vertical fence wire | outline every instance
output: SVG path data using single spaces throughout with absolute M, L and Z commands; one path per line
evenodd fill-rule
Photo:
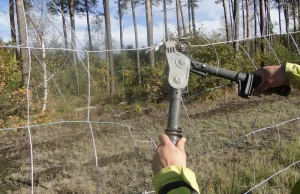
M 31 70 L 31 53 L 30 55 L 31 49 L 29 48 L 27 48 L 28 60 L 28 75 L 27 79 L 26 96 L 27 121 L 27 128 L 29 141 L 30 147 L 30 161 L 31 171 L 30 175 L 31 185 L 31 194 L 35 193 L 34 192 L 34 169 L 33 150 L 32 137 L 30 127 L 30 94 L 30 88 Z M 29 44 L 28 28 L 26 19 L 26 15 L 24 5 L 24 3 L 22 3 L 22 7 L 21 9 L 23 10 L 25 23 L 26 37 L 26 41 L 25 46 L 28 46 Z
M 28 132 L 30 148 L 31 180 L 31 193 L 34 194 L 34 170 L 33 149 L 31 129 L 30 116 L 30 102 L 31 98 L 30 89 L 31 65 L 31 54 L 35 55 L 34 54 L 29 46 L 29 39 L 27 36 L 27 42 L 25 47 L 28 51 L 29 59 L 29 70 L 27 86 L 26 91 L 26 97 L 27 119 L 27 123 L 24 129 L 26 128 Z M 93 81 L 90 71 L 89 51 L 85 51 L 87 59 L 87 69 L 80 56 L 79 55 L 79 59 L 86 70 L 88 75 L 88 103 L 87 122 L 89 126 L 93 144 L 95 161 L 96 175 L 96 192 L 99 193 L 100 186 L 99 183 L 100 183 L 99 170 L 96 145 L 92 123 L 90 118 L 91 100 L 91 81 Z M 255 186 L 245 193 L 250 192 L 261 185 L 269 180 L 276 175 L 293 166 L 296 166 L 300 161 L 295 162 L 295 152 L 293 155 L 293 163 L 285 169 L 281 170 L 278 169 L 278 172 L 274 174 L 264 181 L 256 185 L 255 164 L 255 144 L 254 146 L 255 136 L 256 132 L 251 132 L 250 134 L 252 138 L 252 152 L 253 174 L 253 181 Z M 225 89 L 224 90 L 224 99 L 226 114 L 226 116 L 230 131 L 232 144 L 238 144 L 234 136 L 228 114 L 226 106 L 226 102 Z M 278 141 L 278 163 L 280 159 L 280 143 L 281 139 L 279 125 L 280 127 L 279 118 L 281 111 L 280 109 L 277 119 L 275 127 L 277 129 Z M 134 145 L 138 150 L 139 156 L 140 154 L 139 147 L 136 142 L 137 142 L 132 133 L 131 128 L 127 126 Z M 276 53 L 272 47 L 269 41 L 264 37 L 269 45 L 270 48 L 275 55 L 276 59 L 280 63 L 279 59 Z M 188 118 L 197 136 L 202 137 L 195 128 L 191 122 L 191 120 L 188 115 Z M 234 186 L 235 172 L 235 159 L 234 164 L 232 187 L 232 190 Z M 144 165 L 141 164 L 143 169 L 144 179 L 144 190 L 146 189 L 146 185 Z M 299 53 L 300 54 L 299 49 L 291 33 L 289 33 Z M 242 47 L 244 51 L 250 59 L 254 66 L 255 65 L 248 52 Z M 79 91 L 79 82 L 77 68 L 76 64 L 76 77 Z M 214 48 L 214 52 L 215 50 L 217 60 L 219 66 L 219 59 L 218 54 L 215 47 Z M 205 36 L 201 34 L 208 41 L 210 46 L 214 46 Z M 202 139 L 205 152 L 209 153 L 208 151 Z M 233 158 L 236 154 L 236 150 L 234 146 L 234 151 Z M 73 52 L 79 52 L 76 49 L 72 49 Z M 154 142 L 150 136 L 150 138 L 152 143 L 156 146 Z M 53 77 L 57 74 L 52 74 L 54 75 L 50 77 L 55 81 Z M 184 107 L 187 115 L 187 111 L 185 105 Z M 72 123 L 76 123 L 76 121 L 71 121 Z M 239 40 L 235 41 L 239 44 Z M 254 123 L 253 128 L 254 130 L 255 125 Z M 146 193 L 153 193 L 151 192 L 145 192 Z M 27 23 L 26 25 L 26 31 L 27 29 Z M 297 127 L 298 125 L 298 119 L 297 121 Z M 23 9 L 25 14 L 24 6 Z M 51 79 L 49 78 L 47 81 Z M 259 132 L 264 130 L 260 130 Z
M 89 52 L 84 52 L 86 53 L 87 61 L 88 84 L 88 106 L 87 121 L 89 125 L 91 135 L 92 139 L 93 146 L 94 152 L 95 163 L 96 179 L 96 193 L 98 194 L 99 192 L 99 182 L 100 184 L 99 175 L 99 169 L 98 162 L 97 151 L 94 134 L 92 126 L 90 120 L 90 113 L 91 95 L 91 84 L 90 67 L 89 56 Z

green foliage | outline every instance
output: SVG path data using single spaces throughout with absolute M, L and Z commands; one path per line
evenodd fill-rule
M 264 56 L 263 58 L 267 66 L 268 65 L 274 65 L 279 64 L 279 62 L 283 65 L 287 62 L 291 61 L 291 57 L 290 57 L 288 49 L 281 44 L 279 43 L 275 43 L 277 44 L 273 44 L 272 47 L 273 50 L 269 50 Z M 276 57 L 274 53 L 274 51 L 276 53 Z M 278 56 L 279 61 L 277 59 Z
M 165 61 L 161 61 L 157 63 L 155 67 L 153 67 L 146 65 L 141 66 L 141 84 L 139 84 L 138 79 L 137 68 L 135 62 L 131 59 L 129 54 L 126 52 L 121 52 L 116 58 L 116 65 L 118 80 L 122 84 L 124 88 L 123 90 L 125 97 L 128 101 L 136 100 L 141 101 L 139 100 L 145 101 L 156 102 L 161 100 L 164 98 L 166 91 L 166 74 L 165 72 L 167 65 Z
M 88 10 L 90 15 L 91 14 L 96 14 L 96 10 L 95 8 L 97 5 L 98 1 L 96 0 L 75 0 L 74 2 L 75 10 L 76 14 L 81 15 L 79 16 L 86 15 L 86 7 Z M 55 15 L 60 13 L 61 12 L 60 7 L 61 9 L 61 1 L 58 1 L 52 0 L 46 3 L 46 4 L 50 14 L 51 14 Z M 68 13 L 69 13 L 69 1 L 65 0 L 63 0 L 63 10 L 65 14 Z
M 26 92 L 24 88 L 22 88 L 22 77 L 20 68 L 20 64 L 14 59 L 14 53 L 13 49 L 0 49 L 0 107 L 1 111 L 0 120 L 0 125 L 5 125 L 10 120 L 16 123 L 24 110 L 25 106 L 25 96 Z
M 165 70 L 167 66 L 168 65 L 164 62 L 159 62 L 161 63 L 157 63 L 155 67 L 147 66 L 142 67 L 142 73 L 141 71 L 142 77 L 142 89 L 141 91 L 148 102 L 149 101 L 156 102 L 162 100 L 166 95 L 167 90 L 166 84 L 168 83 L 167 80 L 167 75 L 165 74 Z
M 259 68 L 262 61 L 267 65 L 285 64 L 287 62 L 299 62 L 298 52 L 296 48 L 288 48 L 286 39 L 283 36 L 281 43 L 279 37 L 273 37 L 273 39 L 268 42 L 266 40 L 256 39 L 255 41 L 251 41 L 240 42 L 240 48 L 238 53 L 235 53 L 232 44 L 219 44 L 212 46 L 207 46 L 192 48 L 190 50 L 190 56 L 191 56 L 198 61 L 211 65 L 235 71 L 247 73 L 248 72 L 252 72 Z M 148 101 L 154 102 L 162 100 L 168 95 L 169 89 L 169 85 L 167 79 L 168 75 L 166 59 L 164 49 L 155 52 L 156 67 L 152 67 L 148 66 L 148 59 L 145 54 L 146 53 L 141 52 L 141 73 L 142 81 L 141 85 L 138 84 L 137 69 L 135 61 L 136 59 L 136 51 L 125 51 L 115 56 L 118 80 L 123 86 L 124 95 L 127 100 Z M 195 94 L 199 92 L 219 86 L 231 86 L 230 81 L 225 79 L 210 75 L 203 77 L 191 73 L 188 86 L 189 94 Z M 207 44 L 208 40 L 199 34 L 189 40 L 192 45 L 200 45 Z M 214 98 L 219 96 L 221 92 L 209 92 L 201 95 L 205 98 Z M 221 41 L 221 37 L 218 35 L 212 35 L 210 40 L 210 42 Z M 263 55 L 260 50 L 261 41 L 263 41 L 267 52 Z M 295 40 L 300 37 L 294 37 Z
M 234 53 L 232 46 L 227 44 L 221 44 L 215 46 L 195 48 L 190 51 L 190 55 L 198 61 L 211 65 L 216 66 L 223 68 L 240 72 L 248 72 L 251 68 L 251 63 L 248 58 L 239 53 L 235 58 Z M 190 94 L 194 94 L 198 92 L 213 88 L 218 86 L 231 84 L 228 80 L 214 76 L 208 75 L 207 77 L 203 77 L 191 73 L 189 81 L 189 86 L 188 84 Z M 197 37 L 192 40 L 192 44 L 203 44 L 207 41 L 200 38 L 202 37 Z M 206 93 L 201 96 L 212 98 L 217 97 L 220 93 L 214 93 L 214 95 Z

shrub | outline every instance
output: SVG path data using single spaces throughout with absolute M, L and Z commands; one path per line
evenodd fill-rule
M 25 102 L 26 90 L 22 86 L 22 82 L 21 67 L 19 63 L 15 60 L 14 53 L 13 49 L 0 49 L 0 107 L 1 111 L 0 120 L 3 127 L 8 123 L 12 123 L 16 124 L 19 119 L 22 115 L 25 109 Z

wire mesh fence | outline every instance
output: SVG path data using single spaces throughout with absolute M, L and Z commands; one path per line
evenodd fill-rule
M 2 176 L 0 183 L 0 191 L 11 193 L 125 193 L 154 193 L 151 183 L 152 176 L 151 159 L 157 145 L 157 136 L 164 131 L 167 124 L 168 112 L 168 101 L 155 105 L 147 104 L 134 107 L 122 103 L 117 105 L 102 104 L 107 79 L 105 73 L 107 71 L 105 62 L 101 63 L 107 50 L 90 51 L 83 49 L 68 49 L 60 47 L 40 47 L 31 36 L 26 45 L 2 45 L 0 49 L 18 49 L 23 48 L 28 50 L 30 71 L 28 85 L 24 90 L 27 98 L 20 102 L 26 107 L 26 112 L 22 112 L 27 121 L 19 123 L 18 117 L 9 117 L 10 121 L 5 128 L 0 128 L 0 172 Z M 235 89 L 228 88 L 225 83 L 187 96 L 182 101 L 181 125 L 188 140 L 187 145 L 188 165 L 196 174 L 201 193 L 266 193 L 288 193 L 300 176 L 298 166 L 300 158 L 299 146 L 299 92 L 294 90 L 288 99 L 278 96 L 254 98 L 247 100 L 238 98 Z M 201 95 L 212 91 L 221 94 L 217 100 L 204 100 L 200 103 L 185 103 L 196 96 L 202 101 Z M 195 47 L 213 47 L 217 65 L 222 66 L 218 56 L 218 49 L 213 46 L 221 44 L 229 44 L 230 42 L 211 42 L 205 38 L 210 43 L 190 46 Z M 239 40 L 240 46 L 253 65 L 252 70 L 256 69 L 254 58 L 243 46 L 243 42 L 257 40 L 261 37 Z M 268 38 L 279 34 L 264 36 L 269 49 L 280 65 L 281 60 Z M 38 107 L 42 107 L 46 82 L 48 87 L 47 111 L 41 115 Z M 156 49 L 154 47 L 130 49 L 114 49 L 115 53 L 128 51 Z M 292 39 L 294 47 L 300 52 L 294 36 L 300 32 L 284 34 Z M 77 56 L 77 64 L 70 62 L 74 51 Z M 56 28 L 59 34 L 54 40 L 59 40 L 63 34 Z M 125 72 L 122 68 L 121 75 Z M 55 24 L 49 23 L 55 28 Z

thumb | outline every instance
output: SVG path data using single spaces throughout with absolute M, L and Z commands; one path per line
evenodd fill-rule
M 179 139 L 176 145 L 177 148 L 184 152 L 185 152 L 185 147 L 184 149 L 185 146 L 186 138 L 183 138 Z

